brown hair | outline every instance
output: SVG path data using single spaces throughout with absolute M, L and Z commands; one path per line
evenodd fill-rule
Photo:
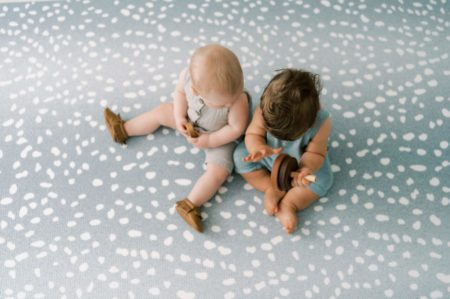
M 275 75 L 266 87 L 261 97 L 260 108 L 261 108 L 266 130 L 275 137 L 284 140 L 295 140 L 305 133 L 315 122 L 317 113 L 320 109 L 319 95 L 321 90 L 321 83 L 318 75 L 303 70 L 291 69 L 282 69 L 279 73 Z
M 244 84 L 243 73 L 240 63 L 236 55 L 230 50 L 218 44 L 212 44 L 197 49 L 192 56 L 189 69 L 193 84 L 195 86 L 206 91 L 214 89 L 229 95 L 235 95 L 240 92 L 242 92 Z M 203 82 L 210 82 L 210 85 L 207 85 Z M 195 71 L 196 69 L 201 71 Z

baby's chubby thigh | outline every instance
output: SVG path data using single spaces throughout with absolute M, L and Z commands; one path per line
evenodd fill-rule
M 238 144 L 234 150 L 233 155 L 233 161 L 235 166 L 236 172 L 241 173 L 248 172 L 243 170 L 247 169 L 246 168 L 247 164 L 248 163 L 244 162 L 244 158 L 249 154 L 246 148 L 244 140 Z
M 236 172 L 240 174 L 248 173 L 256 170 L 261 167 L 258 165 L 259 163 L 248 162 L 244 161 L 244 158 L 248 156 L 249 154 L 244 141 L 241 141 L 236 147 L 234 150 L 233 157 L 234 164 Z
M 207 169 L 212 167 L 215 169 L 220 169 L 226 171 L 227 176 L 231 174 L 234 168 L 233 155 L 234 148 L 236 147 L 235 141 L 230 143 L 226 144 L 219 147 L 206 149 L 205 152 L 206 157 L 205 158 L 205 164 L 207 165 Z

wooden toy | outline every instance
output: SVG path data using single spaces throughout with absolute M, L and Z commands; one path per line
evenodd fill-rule
M 199 137 L 199 134 L 197 130 L 195 130 L 194 126 L 191 122 L 187 122 L 189 123 L 186 123 L 185 128 L 187 131 L 188 136 L 192 138 L 196 138 Z
M 289 155 L 285 154 L 281 154 L 276 158 L 271 174 L 271 182 L 273 187 L 280 191 L 287 191 L 292 188 L 292 179 L 291 174 L 298 174 L 297 169 L 298 171 L 299 167 L 297 160 Z M 313 175 L 305 176 L 305 179 L 311 182 L 315 182 L 317 176 Z

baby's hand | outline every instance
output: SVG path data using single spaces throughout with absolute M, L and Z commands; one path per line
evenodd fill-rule
M 201 133 L 199 137 L 195 138 L 194 138 L 187 136 L 187 141 L 196 147 L 200 149 L 206 149 L 210 147 L 209 144 L 209 134 L 207 133 Z
M 186 125 L 188 122 L 189 121 L 185 118 L 180 118 L 175 120 L 176 126 L 176 128 L 183 136 L 188 137 L 186 126 Z
M 242 159 L 246 162 L 255 162 L 259 161 L 264 158 L 272 155 L 281 153 L 283 149 L 282 147 L 276 148 L 272 148 L 266 145 L 264 145 L 252 153 Z
M 292 179 L 293 177 L 291 184 L 293 187 L 300 186 L 306 186 L 315 181 L 315 177 L 310 169 L 306 167 L 302 167 L 299 171 L 293 172 L 291 174 Z

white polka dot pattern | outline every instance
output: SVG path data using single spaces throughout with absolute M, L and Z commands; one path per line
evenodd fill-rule
M 450 94 L 448 86 L 450 75 L 450 5 L 447 0 L 429 1 L 182 1 L 72 1 L 0 4 L 0 298 L 144 298 L 148 297 L 171 298 L 449 298 L 450 290 L 449 170 Z M 322 104 L 331 112 L 334 129 L 329 148 L 336 180 L 330 194 L 299 215 L 299 228 L 293 235 L 286 235 L 276 219 L 263 214 L 263 197 L 235 174 L 202 209 L 206 232 L 200 235 L 190 230 L 174 211 L 174 202 L 185 197 L 203 170 L 203 152 L 191 147 L 179 134 L 164 128 L 146 137 L 131 139 L 125 147 L 113 144 L 104 125 L 102 112 L 106 105 L 128 119 L 169 100 L 180 70 L 185 67 L 194 48 L 209 43 L 220 43 L 232 49 L 241 60 L 247 85 L 256 105 L 263 88 L 277 69 L 289 67 L 304 68 L 320 74 L 323 80 Z

